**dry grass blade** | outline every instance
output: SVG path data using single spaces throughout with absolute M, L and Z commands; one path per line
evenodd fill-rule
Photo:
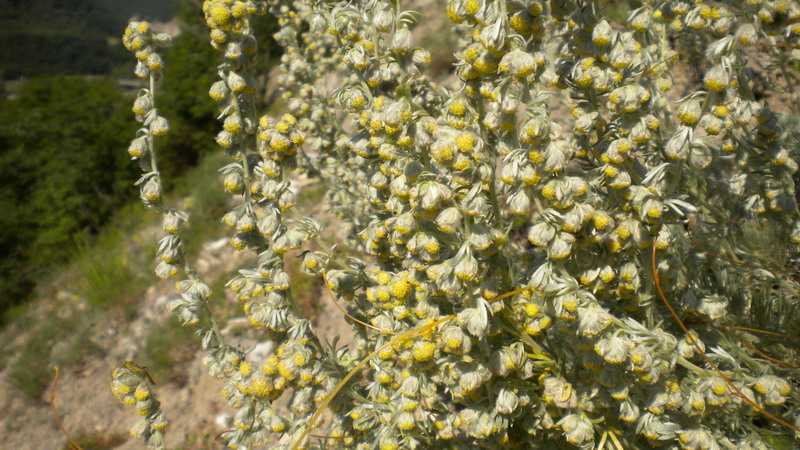
M 52 388 L 50 398 L 50 405 L 57 425 L 61 431 L 67 438 L 72 448 L 78 450 L 82 450 L 82 447 L 79 446 L 70 435 L 65 428 L 57 412 L 55 405 L 56 391 L 59 378 L 59 369 L 56 365 L 54 368 L 55 374 Z
M 753 328 L 738 326 L 726 326 L 726 328 L 734 329 L 753 332 L 787 338 L 795 340 L 800 340 L 800 337 L 770 331 L 766 330 L 762 330 Z

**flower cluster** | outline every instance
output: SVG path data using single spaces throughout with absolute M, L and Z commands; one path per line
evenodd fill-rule
M 185 212 L 168 207 L 164 204 L 162 183 L 158 165 L 156 146 L 156 138 L 163 136 L 169 131 L 168 120 L 160 115 L 156 107 L 156 87 L 161 77 L 163 62 L 157 51 L 170 43 L 171 39 L 168 35 L 155 32 L 148 22 L 132 22 L 126 30 L 123 38 L 126 48 L 135 53 L 140 62 L 136 69 L 137 75 L 149 79 L 149 89 L 140 89 L 132 109 L 137 119 L 143 125 L 131 143 L 128 152 L 139 164 L 144 173 L 136 183 L 140 188 L 140 196 L 145 205 L 156 209 L 163 215 L 162 228 L 168 234 L 159 241 L 157 252 L 160 261 L 155 270 L 157 276 L 163 279 L 174 277 L 183 272 L 187 278 L 177 284 L 181 297 L 171 302 L 170 308 L 174 310 L 185 324 L 197 324 L 200 320 L 200 315 L 207 312 L 207 300 L 211 292 L 210 288 L 199 279 L 184 257 L 180 233 L 189 218 Z M 212 322 L 204 340 L 207 344 L 214 333 L 211 328 L 217 328 Z
M 285 268 L 284 255 L 319 235 L 319 225 L 310 218 L 287 219 L 286 215 L 295 214 L 296 198 L 287 173 L 310 160 L 300 151 L 306 140 L 304 130 L 308 128 L 310 104 L 293 102 L 289 112 L 276 119 L 266 116 L 258 118 L 256 112 L 255 38 L 249 22 L 254 15 L 265 14 L 266 2 L 205 1 L 203 8 L 211 33 L 212 45 L 222 53 L 221 79 L 212 85 L 209 94 L 219 105 L 223 127 L 216 142 L 231 155 L 234 161 L 222 169 L 225 191 L 241 199 L 222 219 L 236 230 L 230 244 L 238 250 L 248 249 L 259 255 L 256 265 L 242 270 L 226 284 L 242 302 L 250 324 L 267 332 L 270 339 L 279 343 L 275 353 L 266 361 L 250 361 L 236 352 L 216 352 L 205 362 L 210 369 L 220 366 L 219 358 L 228 357 L 219 376 L 226 378 L 223 390 L 229 403 L 238 409 L 234 419 L 236 430 L 223 434 L 231 446 L 248 448 L 270 439 L 271 434 L 292 431 L 303 425 L 300 420 L 315 408 L 334 387 L 336 380 L 330 373 L 338 373 L 337 365 L 321 355 L 329 354 L 312 332 L 310 322 L 298 313 L 290 292 L 290 280 Z M 274 10 L 285 29 L 303 24 L 288 10 Z M 272 402 L 286 392 L 290 392 L 290 415 L 271 406 Z M 296 39 L 285 33 L 277 39 L 289 47 Z M 301 75 L 303 67 L 293 67 L 294 72 Z M 312 99 L 314 92 L 305 92 L 306 98 Z
M 125 31 L 123 41 L 126 49 L 134 53 L 137 59 L 136 75 L 142 78 L 150 80 L 150 89 L 140 89 L 132 109 L 137 121 L 143 125 L 130 145 L 128 151 L 131 157 L 139 160 L 140 166 L 145 173 L 135 184 L 140 187 L 140 195 L 143 202 L 148 206 L 161 206 L 163 192 L 156 162 L 154 138 L 166 135 L 170 129 L 167 119 L 160 115 L 155 104 L 155 83 L 160 78 L 163 67 L 163 60 L 157 51 L 170 44 L 171 39 L 167 34 L 156 33 L 148 22 L 131 22 Z
M 205 320 L 200 329 L 203 339 L 203 347 L 225 346 L 216 322 L 209 311 L 207 302 L 212 290 L 197 275 L 185 258 L 180 233 L 189 218 L 185 212 L 167 207 L 164 201 L 161 175 L 158 169 L 156 138 L 165 135 L 169 131 L 168 121 L 156 110 L 156 87 L 161 78 L 162 60 L 157 51 L 170 43 L 169 35 L 155 32 L 147 22 L 132 22 L 126 30 L 123 38 L 126 48 L 135 53 L 139 63 L 136 69 L 136 75 L 149 80 L 149 89 L 140 90 L 132 108 L 137 120 L 143 125 L 130 145 L 128 152 L 133 159 L 138 161 L 144 174 L 136 183 L 140 188 L 140 195 L 144 205 L 155 209 L 162 214 L 162 227 L 166 235 L 159 241 L 157 252 L 160 261 L 155 269 L 156 276 L 163 279 L 176 277 L 180 272 L 186 277 L 176 284 L 180 296 L 172 301 L 169 306 L 185 324 L 200 324 L 201 318 Z M 164 433 L 167 423 L 151 393 L 149 378 L 145 372 L 135 370 L 136 366 L 130 363 L 114 372 L 112 387 L 115 395 L 126 404 L 136 404 L 139 413 L 147 418 L 136 423 L 131 430 L 132 436 L 143 438 L 149 447 L 165 448 Z
M 227 285 L 243 303 L 249 321 L 277 345 L 264 362 L 216 341 L 206 363 L 213 375 L 226 378 L 222 392 L 236 410 L 235 430 L 224 435 L 232 447 L 252 447 L 276 434 L 290 436 L 295 446 L 313 444 L 308 435 L 329 403 L 332 412 L 321 447 L 333 439 L 346 446 L 387 449 L 469 445 L 536 447 L 559 442 L 587 449 L 609 441 L 625 448 L 663 445 L 687 448 L 764 448 L 761 431 L 790 437 L 800 421 L 796 365 L 765 356 L 753 343 L 762 343 L 782 358 L 792 357 L 785 347 L 757 333 L 760 327 L 782 335 L 793 332 L 789 312 L 800 290 L 785 266 L 798 258 L 800 222 L 794 181 L 800 126 L 757 90 L 783 82 L 791 93 L 794 78 L 787 72 L 800 56 L 800 8 L 788 1 L 642 1 L 621 20 L 612 18 L 608 4 L 598 1 L 448 0 L 445 11 L 459 40 L 453 75 L 439 84 L 424 74 L 431 52 L 415 46 L 413 28 L 423 20 L 418 12 L 401 10 L 399 1 L 272 0 L 268 3 L 220 0 L 203 3 L 213 45 L 224 54 L 219 78 L 209 93 L 219 103 L 223 128 L 216 140 L 234 159 L 223 169 L 225 190 L 242 200 L 222 219 L 235 230 L 230 244 L 259 254 L 256 266 L 242 269 Z M 346 308 L 357 342 L 349 351 L 323 346 L 292 302 L 286 252 L 303 249 L 301 269 L 324 280 Z M 251 15 L 268 12 L 281 24 L 275 39 L 284 47 L 279 85 L 289 113 L 257 119 Z M 303 171 L 327 186 L 326 204 L 343 225 L 339 234 L 350 258 L 321 242 L 319 223 L 296 212 L 291 174 Z M 684 48 L 700 50 L 704 74 L 688 95 L 676 102 L 673 74 L 685 68 Z M 272 405 L 285 392 L 290 396 L 287 409 Z
M 135 73 L 139 78 L 147 79 L 151 76 L 158 77 L 164 66 L 163 58 L 159 53 L 160 49 L 170 44 L 171 40 L 170 36 L 164 33 L 159 33 L 155 32 L 150 24 L 144 20 L 140 22 L 131 22 L 125 30 L 122 40 L 124 47 L 135 54 L 137 61 Z M 144 110 L 149 109 L 143 104 L 138 108 Z M 137 111 L 137 115 L 146 115 Z
M 166 449 L 164 438 L 164 433 L 168 423 L 152 390 L 152 382 L 145 369 L 129 361 L 112 372 L 111 390 L 115 397 L 126 406 L 133 406 L 142 418 L 131 427 L 130 432 L 132 437 L 143 439 L 149 448 Z

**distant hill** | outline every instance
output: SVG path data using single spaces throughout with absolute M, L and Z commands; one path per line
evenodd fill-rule
M 0 0 L 0 72 L 5 79 L 56 74 L 108 74 L 116 67 L 129 59 L 119 41 L 128 19 L 133 15 L 158 20 L 169 20 L 175 13 L 175 1 L 145 0 L 132 1 L 127 0 Z
M 148 20 L 169 21 L 174 17 L 177 11 L 177 0 L 139 0 L 135 1 L 127 0 L 96 0 L 96 2 L 114 14 L 114 16 L 124 21 L 126 21 L 135 16 L 139 18 Z

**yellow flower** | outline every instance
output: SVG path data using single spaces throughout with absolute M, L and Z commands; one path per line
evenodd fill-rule
M 599 278 L 605 283 L 609 283 L 611 281 L 615 278 L 615 273 L 612 268 L 611 270 L 609 267 L 605 267 L 607 268 L 600 272 Z
M 379 351 L 378 356 L 380 359 L 387 360 L 393 357 L 395 353 L 394 349 L 391 346 L 384 349 L 380 352 Z
M 631 232 L 627 226 L 623 224 L 618 227 L 616 231 L 617 235 L 622 239 L 627 239 L 631 236 Z
M 413 353 L 414 357 L 416 361 L 421 362 L 428 361 L 432 359 L 435 353 L 436 345 L 430 342 L 419 342 L 414 346 Z
M 545 160 L 544 159 L 540 152 L 539 152 L 535 150 L 531 150 L 528 154 L 529 160 L 534 163 L 538 164 L 543 162 Z
M 150 395 L 150 391 L 146 389 L 138 386 L 134 392 L 134 397 L 139 401 L 147 399 Z
M 278 364 L 278 372 L 281 376 L 282 377 L 289 380 L 294 379 L 294 374 L 293 376 L 292 370 L 293 368 L 289 366 L 286 362 L 282 361 L 281 360 Z
M 130 391 L 130 387 L 124 384 L 117 382 L 115 383 L 116 389 L 115 391 L 121 395 L 125 395 L 129 393 Z
M 262 369 L 263 373 L 267 375 L 272 375 L 276 373 L 279 360 L 278 356 L 272 353 L 267 359 Z
M 391 289 L 392 294 L 395 298 L 402 299 L 406 299 L 411 289 L 410 283 L 405 279 L 401 279 L 392 284 Z
M 413 143 L 413 139 L 409 136 L 406 135 L 398 139 L 398 145 L 402 147 L 408 147 L 412 145 Z
M 697 122 L 698 118 L 698 117 L 694 112 L 690 111 L 683 111 L 678 114 L 678 117 L 684 125 L 692 125 Z
M 237 2 L 232 6 L 231 10 L 233 17 L 238 18 L 240 18 L 246 15 L 247 12 L 247 8 L 244 2 Z
M 290 145 L 290 141 L 285 138 L 286 137 L 280 136 L 275 136 L 270 140 L 269 144 L 272 148 L 278 152 L 284 152 Z
M 227 7 L 218 4 L 210 8 L 209 12 L 209 16 L 213 19 L 214 22 L 222 28 L 227 24 L 231 16 L 231 14 Z
M 469 132 L 465 132 L 460 135 L 455 139 L 456 147 L 462 152 L 467 153 L 471 151 L 474 147 L 475 141 L 475 136 Z
M 387 372 L 379 372 L 376 377 L 377 381 L 383 384 L 388 384 L 392 382 L 393 378 L 391 374 Z
M 525 312 L 528 317 L 533 317 L 537 315 L 540 310 L 539 306 L 532 302 L 531 303 L 527 303 L 525 306 Z

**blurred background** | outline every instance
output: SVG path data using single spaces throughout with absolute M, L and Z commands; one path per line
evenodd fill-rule
M 168 117 L 174 130 L 162 145 L 165 180 L 174 180 L 196 164 L 211 147 L 216 126 L 214 105 L 205 93 L 215 77 L 216 53 L 209 47 L 198 0 L 141 0 L 0 0 L 0 75 L 3 79 L 0 101 L 0 237 L 0 310 L 4 314 L 25 302 L 53 266 L 64 263 L 92 243 L 114 212 L 137 196 L 130 183 L 137 178 L 138 167 L 130 162 L 125 150 L 137 127 L 129 107 L 141 83 L 133 75 L 134 60 L 121 44 L 120 37 L 129 19 L 134 17 L 154 22 L 157 29 L 175 36 L 174 45 L 166 54 L 167 66 L 159 108 Z M 274 64 L 276 47 L 262 38 L 261 47 L 264 65 Z M 269 18 L 257 25 L 264 36 L 271 36 Z

